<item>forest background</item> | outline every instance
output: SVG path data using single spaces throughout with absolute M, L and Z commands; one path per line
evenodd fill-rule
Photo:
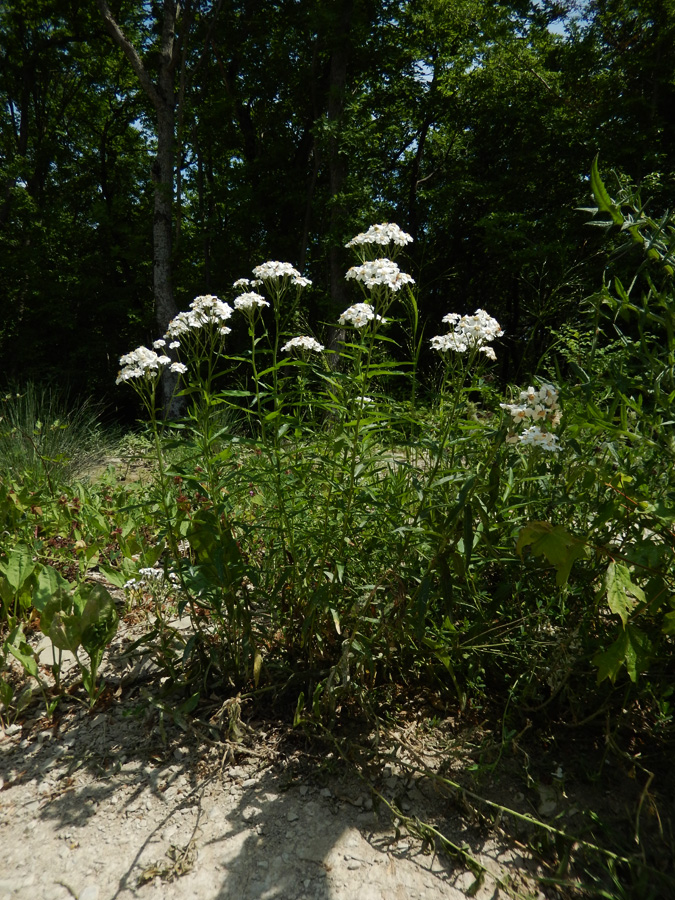
M 276 0 L 191 0 L 176 2 L 33 0 L 4 0 L 0 7 L 0 347 L 3 379 L 58 381 L 106 400 L 121 418 L 133 413 L 128 393 L 114 387 L 119 355 L 163 332 L 169 319 L 200 293 L 231 297 L 231 284 L 264 259 L 288 260 L 314 282 L 304 301 L 309 322 L 321 339 L 328 336 L 323 325 L 347 306 L 345 240 L 374 222 L 395 221 L 415 238 L 404 264 L 419 286 L 421 319 L 437 321 L 449 308 L 462 314 L 484 307 L 506 331 L 498 366 L 502 383 L 525 381 L 560 335 L 584 327 L 583 300 L 599 287 L 611 248 L 605 230 L 588 228 L 589 170 L 597 153 L 611 193 L 616 187 L 608 173 L 642 187 L 651 209 L 663 210 L 672 194 L 675 157 L 675 8 L 669 0 L 452 0 Z

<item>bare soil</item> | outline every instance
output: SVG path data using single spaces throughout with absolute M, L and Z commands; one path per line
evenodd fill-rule
M 39 697 L 17 720 L 0 728 L 0 900 L 104 900 L 161 897 L 167 900 L 377 900 L 450 900 L 467 896 L 477 878 L 465 865 L 409 832 L 393 815 L 388 801 L 404 815 L 432 825 L 465 850 L 486 870 L 475 895 L 482 900 L 496 896 L 499 883 L 514 897 L 543 898 L 531 874 L 536 867 L 524 849 L 496 839 L 469 822 L 449 796 L 423 775 L 411 774 L 403 763 L 412 761 L 392 735 L 380 746 L 374 734 L 363 738 L 373 746 L 370 774 L 365 778 L 326 745 L 317 748 L 299 729 L 247 719 L 247 707 L 233 721 L 230 698 L 201 727 L 191 722 L 180 729 L 158 697 L 161 687 L 149 659 L 126 660 L 121 653 L 145 626 L 123 623 L 101 671 L 107 689 L 93 712 L 67 695 L 50 720 Z M 444 757 L 436 745 L 417 740 L 416 747 L 440 765 Z M 51 651 L 42 638 L 41 659 L 48 663 Z

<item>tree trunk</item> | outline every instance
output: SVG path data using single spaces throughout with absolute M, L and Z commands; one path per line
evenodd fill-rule
M 336 123 L 343 113 L 348 64 L 351 53 L 350 29 L 353 10 L 353 0 L 343 0 L 336 18 L 335 44 L 331 53 L 327 118 L 330 130 L 329 147 L 330 232 L 329 262 L 330 294 L 334 312 L 342 311 L 346 304 L 346 297 L 343 249 L 342 245 L 337 243 L 337 236 L 344 218 L 345 210 L 339 198 L 347 173 L 347 158 L 342 151 L 339 130 Z
M 112 15 L 105 0 L 97 0 L 108 33 L 125 54 L 155 110 L 157 127 L 157 155 L 152 168 L 152 178 L 154 187 L 153 256 L 153 284 L 155 307 L 155 319 L 159 334 L 164 334 L 170 321 L 178 312 L 173 293 L 172 278 L 172 209 L 174 193 L 175 89 L 175 74 L 178 52 L 175 37 L 175 28 L 181 7 L 173 0 L 164 0 L 162 7 L 161 40 L 159 55 L 157 83 L 152 80 L 139 55 Z M 178 377 L 165 370 L 162 382 L 165 415 L 172 416 L 180 414 L 182 403 L 174 395 Z

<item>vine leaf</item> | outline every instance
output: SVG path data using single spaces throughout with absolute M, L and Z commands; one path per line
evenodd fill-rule
M 632 582 L 628 567 L 619 563 L 611 562 L 606 573 L 605 582 L 608 604 L 612 612 L 620 616 L 624 629 L 632 612 L 639 603 L 645 603 L 645 595 L 643 590 Z
M 560 586 L 564 586 L 568 581 L 572 566 L 575 560 L 582 558 L 586 555 L 586 547 L 584 542 L 570 534 L 564 527 L 559 525 L 555 526 L 547 522 L 535 521 L 523 527 L 519 532 L 516 549 L 522 559 L 524 547 L 530 546 L 533 556 L 543 555 L 556 569 L 556 583 Z

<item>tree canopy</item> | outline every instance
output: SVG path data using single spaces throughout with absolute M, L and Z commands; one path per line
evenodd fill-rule
M 597 230 L 587 229 L 577 208 L 588 205 L 590 163 L 599 152 L 602 169 L 648 186 L 656 204 L 664 205 L 675 172 L 675 8 L 670 0 L 505 0 L 302 0 L 185 0 L 113 0 L 84 5 L 67 0 L 6 0 L 0 9 L 0 346 L 5 377 L 65 380 L 110 395 L 120 353 L 155 336 L 169 311 L 184 308 L 197 293 L 229 297 L 232 282 L 266 259 L 288 260 L 314 281 L 306 316 L 319 328 L 348 300 L 346 239 L 374 222 L 395 221 L 414 236 L 405 266 L 419 284 L 422 316 L 436 324 L 445 312 L 485 308 L 500 320 L 512 343 L 502 376 L 512 378 L 532 370 L 557 327 L 574 319 L 580 300 L 594 289 L 603 263 Z

